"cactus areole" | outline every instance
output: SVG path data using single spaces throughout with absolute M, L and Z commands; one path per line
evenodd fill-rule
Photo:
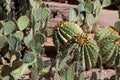
M 107 37 L 100 41 L 100 54 L 102 55 L 102 59 L 103 65 L 109 68 L 114 68 L 115 67 L 115 63 L 118 53 L 119 55 L 120 49 L 120 37 L 119 36 L 111 35 Z
M 72 39 L 71 40 L 73 41 L 67 41 L 71 43 L 68 44 L 72 45 L 76 44 L 76 45 L 72 52 L 74 55 L 74 59 L 80 62 L 81 62 L 83 69 L 86 70 L 87 68 L 87 70 L 93 67 L 95 67 L 97 61 L 99 48 L 94 40 L 90 39 L 87 35 L 82 35 L 82 34 L 75 37 Z
M 65 42 L 66 44 L 68 40 L 72 38 L 72 37 L 77 35 L 83 33 L 83 31 L 78 25 L 73 22 L 61 22 L 56 26 L 55 27 L 54 31 L 53 40 L 54 44 L 59 46 L 61 45 L 65 45 Z M 59 42 L 59 45 L 58 44 Z

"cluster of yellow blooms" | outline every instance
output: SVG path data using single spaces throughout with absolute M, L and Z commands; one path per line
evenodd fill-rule
M 61 21 L 56 27 L 55 25 L 55 30 L 57 30 L 61 27 L 63 27 L 65 22 L 63 21 Z
M 110 30 L 115 34 L 119 35 L 118 31 L 113 27 L 111 25 L 108 29 Z M 120 38 L 117 38 L 115 42 L 115 44 L 119 45 L 120 47 Z
M 120 38 L 117 38 L 115 42 L 115 44 L 118 44 L 116 45 L 120 46 Z
M 82 46 L 86 46 L 90 41 L 90 40 L 87 35 L 79 34 L 81 35 L 78 35 L 75 41 L 82 45 Z
M 118 31 L 113 27 L 111 26 L 107 28 L 113 32 L 113 33 L 118 35 Z

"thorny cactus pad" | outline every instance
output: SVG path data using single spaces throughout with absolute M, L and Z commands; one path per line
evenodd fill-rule
M 119 35 L 119 34 L 115 28 L 111 26 L 103 28 L 99 29 L 96 29 L 95 32 L 95 38 L 94 36 L 95 40 L 99 41 L 106 37 L 110 35 Z
M 72 38 L 72 37 L 77 35 L 83 33 L 82 29 L 76 24 L 72 22 L 62 22 L 60 23 L 55 27 L 54 32 L 53 38 L 55 45 L 58 45 L 58 46 L 63 45 L 66 43 L 67 43 L 68 40 Z M 57 44 L 59 43 L 60 45 Z
M 85 32 L 91 31 L 92 30 L 94 25 L 97 21 L 98 19 L 98 15 L 102 9 L 102 8 L 107 6 L 110 5 L 110 0 L 78 0 L 79 5 L 76 7 L 78 8 L 70 9 L 69 16 L 69 21 L 78 22 L 79 23 L 80 21 L 80 26 L 82 27 Z
M 79 35 L 75 37 L 69 41 L 68 40 L 68 45 L 71 46 L 76 44 L 76 45 L 72 51 L 70 52 L 74 54 L 74 60 L 76 60 L 80 62 L 81 62 L 82 66 L 84 70 L 87 69 L 91 69 L 89 68 L 95 67 L 98 56 L 99 47 L 97 45 L 95 41 L 91 39 L 86 35 Z
M 115 62 L 116 58 L 120 51 L 120 37 L 119 36 L 111 35 L 107 37 L 100 41 L 99 46 L 100 44 L 100 53 L 102 57 L 102 61 L 104 66 L 111 68 L 113 68 L 115 66 Z
M 50 29 L 49 31 L 46 30 L 46 26 L 49 18 L 50 18 L 50 11 L 48 7 L 47 7 L 45 3 L 43 7 L 42 5 L 43 5 L 40 0 L 21 0 L 23 1 L 17 0 L 4 0 L 0 1 L 0 41 L 0 63 L 5 64 L 3 63 L 8 64 L 8 65 L 1 68 L 2 72 L 0 78 L 0 80 L 7 79 L 4 77 L 6 77 L 10 78 L 6 80 L 16 80 L 18 79 L 25 74 L 26 70 L 30 67 L 28 66 L 34 66 L 31 71 L 32 79 L 33 80 L 37 80 L 40 73 L 41 74 L 43 73 L 39 70 L 42 69 L 42 65 L 43 63 L 41 54 L 44 50 L 43 51 L 44 43 L 46 38 L 45 31 L 47 31 L 47 33 L 50 33 Z M 12 4 L 11 3 L 11 2 L 15 4 L 14 5 Z M 37 15 L 37 20 L 36 18 Z M 32 73 L 35 72 L 37 73 Z M 13 8 L 14 6 L 14 10 Z M 36 79 L 33 79 L 34 78 Z

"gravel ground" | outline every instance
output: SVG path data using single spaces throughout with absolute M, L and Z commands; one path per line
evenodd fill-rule
M 103 69 L 101 75 L 102 73 L 102 80 L 107 79 L 105 78 L 110 78 L 111 76 L 115 74 L 115 70 L 111 69 Z M 91 77 L 92 73 L 92 72 L 96 72 L 98 76 L 99 79 L 100 69 L 94 68 L 96 69 L 90 69 L 89 71 L 85 71 L 84 74 L 86 78 L 86 79 Z

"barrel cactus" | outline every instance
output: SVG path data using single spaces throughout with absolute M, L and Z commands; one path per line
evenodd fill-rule
M 95 38 L 94 36 L 95 40 L 99 41 L 106 37 L 110 35 L 119 35 L 118 31 L 113 27 L 111 26 L 107 27 L 98 29 L 95 30 Z
M 120 36 L 112 35 L 111 35 L 107 37 L 102 39 L 99 44 L 100 48 L 100 52 L 102 59 L 102 64 L 106 67 L 110 68 L 114 68 L 115 66 L 115 61 L 117 57 L 118 53 L 119 55 L 120 49 Z
M 120 31 L 120 19 L 118 19 L 115 23 L 114 25 L 115 27 L 118 31 L 119 33 Z M 120 10 L 119 9 L 119 11 L 120 11 Z
M 60 46 L 65 44 L 65 42 L 66 44 L 68 40 L 72 38 L 72 37 L 77 35 L 83 33 L 82 29 L 76 24 L 72 22 L 61 22 L 55 27 L 53 37 L 53 41 L 56 46 Z
M 74 61 L 78 61 L 82 66 L 83 70 L 87 70 L 91 68 L 96 66 L 96 63 L 97 61 L 99 48 L 94 40 L 89 38 L 87 35 L 81 35 L 83 34 L 79 35 L 75 37 L 68 41 L 68 45 L 69 47 L 73 47 L 74 45 L 74 48 L 71 48 L 74 50 L 71 50 L 71 52 L 74 56 L 73 59 Z

